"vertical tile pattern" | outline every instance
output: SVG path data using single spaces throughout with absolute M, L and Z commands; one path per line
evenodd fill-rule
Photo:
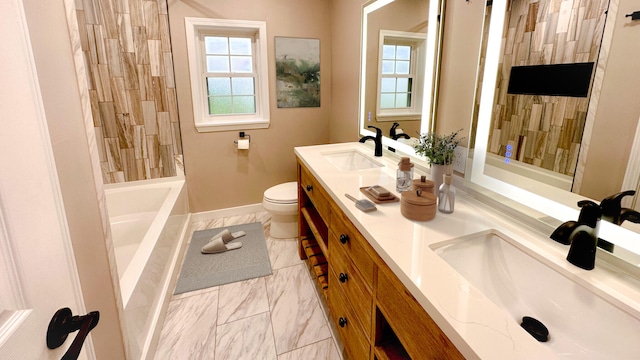
M 503 40 L 504 47 L 496 87 L 496 98 L 490 136 L 489 151 L 502 156 L 506 155 L 507 147 L 511 145 L 511 158 L 570 176 L 574 175 L 590 98 L 576 98 L 553 96 L 519 95 L 506 94 L 511 66 L 540 65 L 566 63 L 597 62 L 609 0 L 582 1 L 578 0 L 512 0 L 506 16 L 508 21 Z
M 175 158 L 182 153 L 175 95 L 175 84 L 167 12 L 167 2 L 163 0 L 78 0 L 76 14 L 79 27 L 82 50 L 85 59 L 91 106 L 96 133 L 104 182 L 111 183 L 170 176 L 176 176 Z

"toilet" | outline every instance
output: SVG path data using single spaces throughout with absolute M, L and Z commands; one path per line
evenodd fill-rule
M 270 232 L 270 236 L 274 238 L 294 238 L 298 236 L 298 195 L 297 182 L 288 182 L 271 187 L 264 192 L 263 200 L 262 204 L 265 210 L 269 212 L 271 216 Z

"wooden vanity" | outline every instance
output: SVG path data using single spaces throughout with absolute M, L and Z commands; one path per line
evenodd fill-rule
M 306 259 L 312 274 L 316 277 L 318 286 L 324 296 L 329 312 L 330 320 L 334 322 L 349 359 L 464 359 L 462 355 L 372 247 L 304 164 L 298 161 L 299 231 L 298 242 L 300 259 Z

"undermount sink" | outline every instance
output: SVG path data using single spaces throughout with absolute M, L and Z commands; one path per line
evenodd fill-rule
M 524 316 L 532 317 L 543 323 L 549 331 L 549 341 L 540 344 L 547 347 L 561 358 L 574 359 L 627 359 L 638 358 L 640 351 L 640 342 L 637 337 L 640 332 L 640 320 L 627 313 L 564 275 L 561 268 L 553 268 L 516 241 L 495 230 L 489 230 L 482 232 L 433 244 L 429 246 L 444 260 L 477 289 L 498 306 L 504 310 L 519 324 Z
M 348 150 L 348 151 L 329 153 L 323 154 L 324 158 L 328 160 L 331 164 L 341 171 L 351 171 L 382 167 L 382 164 L 369 158 L 358 151 L 354 150 Z

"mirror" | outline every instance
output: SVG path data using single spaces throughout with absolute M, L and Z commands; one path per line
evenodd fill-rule
M 383 129 L 383 144 L 410 155 L 416 155 L 411 144 L 423 132 L 430 131 L 433 104 L 433 91 L 438 45 L 440 0 L 376 0 L 363 5 L 362 22 L 359 127 L 360 136 L 372 136 L 376 134 L 366 127 L 370 125 Z M 399 140 L 393 139 L 392 133 L 396 133 Z
M 606 62 L 614 63 L 613 41 L 621 30 L 634 26 L 635 37 L 633 43 L 637 43 L 639 28 L 623 15 L 631 12 L 618 8 L 618 4 L 632 6 L 631 1 L 612 1 L 610 6 L 608 0 L 564 1 L 556 7 L 546 5 L 549 1 L 512 0 L 494 2 L 490 8 L 490 17 L 482 80 L 478 90 L 481 95 L 478 102 L 477 123 L 472 125 L 476 130 L 467 170 L 467 185 L 474 190 L 491 192 L 492 196 L 500 196 L 502 201 L 515 203 L 537 212 L 536 217 L 554 226 L 561 222 L 578 219 L 577 201 L 589 198 L 599 203 L 604 197 L 621 191 L 638 188 L 638 137 L 632 138 L 637 131 L 637 112 L 626 135 L 631 141 L 596 130 L 601 122 L 606 121 L 608 127 L 626 129 L 621 123 L 613 123 L 610 114 L 601 114 L 604 101 L 610 94 L 606 82 L 612 69 Z M 517 51 L 534 52 L 540 42 L 552 45 L 543 49 L 538 58 L 557 58 L 558 45 L 553 45 L 562 36 L 569 36 L 548 31 L 535 35 L 536 24 L 524 23 L 521 28 L 512 28 L 511 23 L 523 19 L 531 22 L 546 21 L 546 26 L 565 27 L 574 31 L 575 44 L 563 43 L 565 54 L 570 46 L 578 47 L 582 40 L 587 52 L 601 37 L 602 45 L 595 60 L 586 55 L 569 60 L 575 63 L 596 60 L 595 72 L 590 79 L 589 100 L 579 106 L 575 99 L 557 100 L 551 107 L 565 106 L 559 117 L 550 110 L 548 122 L 562 124 L 568 113 L 584 111 L 582 123 L 578 122 L 568 142 L 574 142 L 571 155 L 552 154 L 552 165 L 541 171 L 528 164 L 515 163 L 512 157 L 518 159 L 527 146 L 517 142 L 499 144 L 496 134 L 497 124 L 504 119 L 505 111 L 498 110 L 508 96 L 507 77 L 514 73 L 512 67 L 504 65 L 505 53 L 509 52 L 509 43 L 515 36 L 524 39 L 523 46 L 510 55 L 521 56 Z M 614 244 L 614 254 L 636 265 L 640 264 L 640 238 L 637 225 L 624 223 L 622 227 L 602 221 L 600 228 L 600 237 Z M 613 170 L 593 171 L 588 162 L 601 152 L 610 153 L 607 147 L 618 147 L 617 141 L 623 143 L 621 153 L 610 156 L 601 169 L 611 164 Z M 517 107 L 519 102 L 538 104 L 551 96 L 541 94 L 534 100 L 516 95 L 511 97 L 508 106 Z M 544 104 L 535 109 L 521 110 L 530 121 L 534 114 L 544 122 Z M 519 138 L 543 127 L 540 123 L 527 122 L 529 132 L 516 132 Z M 559 174 L 553 160 L 573 164 L 565 167 L 569 173 Z M 626 180 L 615 182 L 609 181 L 615 171 L 629 174 Z M 590 190 L 585 185 L 590 182 L 597 183 L 604 193 Z M 629 108 L 637 105 L 637 92 L 636 97 L 626 103 Z M 614 83 L 612 88 L 627 87 L 627 82 Z M 533 9 L 537 14 L 525 15 Z M 545 140 L 538 137 L 533 143 Z M 504 29 L 512 29 L 505 36 Z M 516 65 L 533 65 L 525 62 Z M 517 116 L 508 118 L 518 121 Z M 590 29 L 591 33 L 587 35 L 585 30 Z M 509 157 L 506 151 L 512 151 Z M 582 15 L 582 21 L 577 20 Z

